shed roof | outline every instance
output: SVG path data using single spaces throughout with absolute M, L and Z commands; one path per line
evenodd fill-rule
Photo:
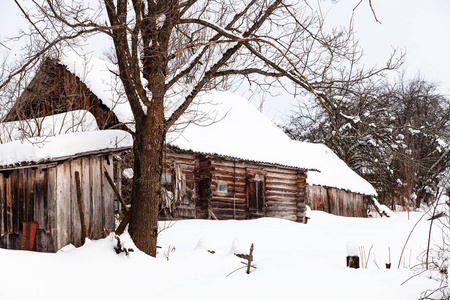
M 18 140 L 3 144 L 0 144 L 0 169 L 8 169 L 59 161 L 82 156 L 126 150 L 131 148 L 133 141 L 131 135 L 125 131 L 117 130 L 106 130 L 102 131 L 78 132 L 49 137 L 34 137 L 22 140 Z
M 84 110 L 75 110 L 58 114 L 37 118 L 25 120 L 0 123 L 0 144 L 25 139 L 32 137 L 45 136 L 52 136 L 75 132 L 92 131 L 99 130 L 95 117 L 88 111 Z

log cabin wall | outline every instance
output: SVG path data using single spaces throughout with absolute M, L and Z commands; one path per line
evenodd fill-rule
M 297 169 L 278 166 L 268 164 L 256 163 L 234 159 L 215 157 L 211 157 L 211 183 L 210 188 L 212 197 L 210 206 L 212 211 L 218 219 L 249 219 L 261 217 L 273 217 L 282 218 L 294 221 L 304 222 L 306 195 L 306 171 L 302 171 Z
M 247 177 L 246 169 L 249 165 L 244 162 L 228 159 L 218 157 L 210 156 L 209 161 L 211 166 L 210 169 L 210 193 L 209 208 L 218 219 L 236 219 L 240 220 L 250 218 L 248 210 L 246 182 Z
M 88 234 L 92 238 L 102 238 L 106 232 L 114 231 L 114 193 L 112 188 L 108 183 L 104 175 L 105 170 L 113 175 L 113 155 L 99 155 L 74 159 L 58 164 L 50 164 L 4 171 L 0 171 L 0 247 L 10 249 L 21 249 L 22 233 L 22 222 L 37 222 L 37 230 L 33 250 L 41 252 L 55 252 L 65 245 L 71 243 L 78 247 L 83 244 L 80 214 L 78 206 L 75 172 L 79 171 L 81 192 Z
M 262 217 L 277 217 L 299 222 L 305 222 L 306 202 L 306 171 L 297 169 L 247 161 L 219 156 L 194 153 L 171 148 L 167 148 L 164 161 L 165 169 L 162 178 L 163 191 L 168 190 L 173 200 L 162 200 L 161 219 L 178 219 L 195 218 L 199 219 L 216 218 L 220 220 L 229 219 L 241 220 Z M 172 204 L 169 210 L 167 201 Z
M 314 210 L 318 210 L 323 211 L 340 216 L 353 217 L 367 217 L 367 208 L 364 200 L 365 196 L 361 194 L 354 193 L 339 189 L 320 186 L 314 186 L 308 186 L 308 197 L 307 204 Z
M 15 105 L 7 115 L 3 121 L 6 122 L 37 118 L 75 110 L 86 110 L 90 112 L 95 116 L 98 125 L 100 129 L 114 128 L 129 131 L 125 125 L 121 125 L 114 113 L 106 106 L 101 101 L 79 78 L 68 71 L 66 67 L 50 59 L 46 59 L 33 79 L 16 102 Z

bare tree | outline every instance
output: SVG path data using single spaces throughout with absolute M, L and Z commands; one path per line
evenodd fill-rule
M 83 1 L 44 0 L 35 4 L 33 10 L 22 10 L 32 26 L 28 36 L 33 42 L 24 63 L 8 74 L 0 84 L 0 89 L 34 65 L 38 59 L 61 46 L 74 46 L 81 38 L 96 33 L 106 34 L 112 39 L 114 47 L 114 59 L 118 66 L 118 73 L 133 113 L 135 122 L 134 163 L 130 232 L 137 246 L 150 255 L 156 255 L 158 208 L 161 191 L 161 177 L 163 169 L 163 154 L 166 133 L 186 110 L 200 92 L 223 84 L 232 85 L 235 78 L 257 84 L 262 89 L 269 91 L 275 86 L 281 86 L 294 95 L 311 93 L 322 107 L 331 114 L 337 113 L 338 108 L 330 109 L 330 102 L 323 91 L 332 89 L 349 90 L 357 83 L 381 72 L 396 67 L 397 61 L 392 60 L 381 70 L 363 70 L 356 67 L 361 54 L 353 42 L 352 33 L 344 30 L 335 30 L 330 33 L 323 32 L 323 17 L 312 9 L 306 1 L 256 0 L 181 0 L 152 1 L 148 0 L 103 0 L 98 5 L 98 9 L 93 9 L 95 2 L 87 4 Z
M 400 77 L 395 83 L 383 81 L 362 86 L 359 93 L 347 94 L 334 94 L 329 97 L 335 102 L 333 107 L 340 107 L 340 114 L 346 114 L 349 118 L 338 118 L 330 119 L 329 115 L 316 110 L 312 112 L 309 107 L 304 107 L 292 116 L 291 123 L 286 130 L 291 137 L 302 140 L 325 143 L 332 149 L 351 167 L 362 176 L 371 182 L 377 190 L 379 201 L 390 206 L 394 209 L 397 204 L 407 209 L 414 206 L 418 207 L 423 203 L 430 204 L 446 171 L 450 165 L 450 154 L 448 134 L 450 123 L 450 99 L 439 93 L 436 85 L 426 81 L 419 77 L 411 80 Z

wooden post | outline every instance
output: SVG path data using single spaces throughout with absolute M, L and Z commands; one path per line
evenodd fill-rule
M 358 269 L 360 267 L 359 258 L 358 256 L 347 256 L 346 260 L 347 262 L 347 267 Z
M 120 194 L 120 193 L 115 185 L 108 172 L 107 173 L 106 169 L 104 173 L 108 181 L 112 188 L 113 188 L 114 192 L 120 201 L 124 208 L 125 212 L 128 212 L 128 208 L 125 203 L 125 202 Z
M 75 174 L 76 185 L 77 193 L 77 199 L 80 216 L 82 231 L 82 243 L 83 245 L 87 236 L 87 227 L 85 217 L 84 205 L 83 204 L 81 186 L 80 175 L 78 171 L 76 171 Z
M 251 265 L 253 253 L 254 248 L 254 244 L 252 242 L 250 249 L 250 251 L 248 259 L 247 270 L 247 274 L 251 273 L 250 272 Z

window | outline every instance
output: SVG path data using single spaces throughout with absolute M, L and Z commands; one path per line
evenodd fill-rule
M 172 175 L 168 173 L 163 173 L 162 176 L 161 182 L 163 185 L 166 184 L 171 184 L 172 182 Z
M 224 182 L 217 182 L 217 192 L 226 194 L 227 192 L 228 194 L 228 184 Z

